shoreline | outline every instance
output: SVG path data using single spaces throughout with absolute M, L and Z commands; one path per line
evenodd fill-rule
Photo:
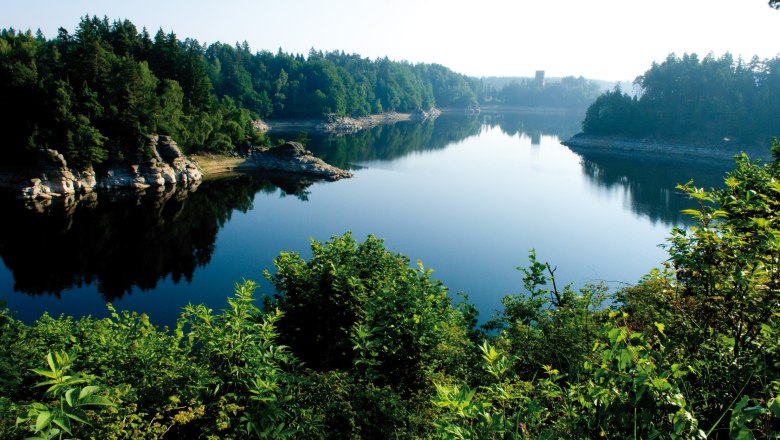
M 689 161 L 733 162 L 734 157 L 744 152 L 752 159 L 771 160 L 771 153 L 768 147 L 764 149 L 756 148 L 748 148 L 738 142 L 720 141 L 712 141 L 686 142 L 679 140 L 662 140 L 643 138 L 633 138 L 621 136 L 605 136 L 587 135 L 581 133 L 560 142 L 574 152 L 583 151 L 602 153 L 630 155 L 645 154 L 653 155 L 657 157 Z
M 333 180 L 352 177 L 351 173 L 329 165 L 304 150 L 291 157 L 284 158 L 263 154 L 265 147 L 245 156 L 201 153 L 185 156 L 169 136 L 150 134 L 148 147 L 154 156 L 151 162 L 139 158 L 138 162 L 119 166 L 106 170 L 98 175 L 91 167 L 83 171 L 74 171 L 68 167 L 63 155 L 54 150 L 41 150 L 42 162 L 37 166 L 22 170 L 0 169 L 0 189 L 16 192 L 16 199 L 31 201 L 44 200 L 77 194 L 91 193 L 96 190 L 131 190 L 142 191 L 150 187 L 161 189 L 181 183 L 185 187 L 209 178 L 233 174 L 263 172 L 305 176 L 318 179 Z M 406 121 L 425 121 L 437 118 L 442 112 L 433 107 L 427 111 L 408 113 L 389 112 L 356 118 L 348 117 L 332 117 L 323 119 L 257 120 L 253 122 L 254 127 L 261 132 L 293 130 L 316 131 L 340 135 L 353 133 L 380 125 Z
M 351 117 L 347 116 L 307 119 L 272 119 L 255 121 L 255 127 L 264 132 L 282 132 L 294 130 L 313 131 L 326 133 L 347 134 L 382 125 L 408 121 L 416 121 L 421 122 L 434 119 L 441 115 L 442 111 L 436 108 L 432 108 L 427 111 L 422 111 L 411 113 L 388 112 L 358 117 Z

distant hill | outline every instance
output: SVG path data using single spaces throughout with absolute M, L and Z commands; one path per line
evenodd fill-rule
M 490 76 L 475 78 L 483 82 L 484 86 L 493 88 L 498 90 L 508 85 L 513 81 L 520 83 L 527 81 L 533 81 L 535 77 L 515 76 Z M 632 80 L 614 81 L 591 79 L 587 80 L 597 83 L 602 92 L 614 89 L 614 88 L 619 82 L 626 93 L 629 91 Z M 546 77 L 544 82 L 551 83 L 560 82 L 563 77 Z
M 481 90 L 478 96 L 481 104 L 512 106 L 532 108 L 551 108 L 570 109 L 576 111 L 584 111 L 600 95 L 605 91 L 612 89 L 617 83 L 613 82 L 589 80 L 581 76 L 553 77 L 547 78 L 542 76 L 541 79 L 526 77 L 484 77 L 473 80 L 481 83 Z

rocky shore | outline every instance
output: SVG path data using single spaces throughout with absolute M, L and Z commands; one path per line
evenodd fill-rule
M 126 189 L 140 191 L 150 189 L 162 192 L 167 186 L 177 185 L 185 189 L 201 181 L 205 175 L 212 175 L 230 172 L 271 172 L 317 179 L 335 180 L 352 177 L 351 173 L 328 164 L 314 156 L 299 143 L 289 142 L 279 147 L 254 149 L 244 156 L 224 156 L 202 155 L 191 158 L 184 156 L 175 141 L 168 136 L 152 134 L 149 138 L 145 157 L 139 157 L 129 165 L 116 167 L 101 171 L 90 168 L 80 171 L 69 168 L 64 156 L 55 150 L 41 150 L 37 168 L 33 170 L 0 170 L 0 189 L 13 190 L 19 199 L 31 201 L 45 201 L 61 197 L 83 196 L 98 190 Z M 437 118 L 442 112 L 434 107 L 428 111 L 409 113 L 390 112 L 357 118 L 345 117 L 333 117 L 322 120 L 288 120 L 254 121 L 255 128 L 261 131 L 312 130 L 333 133 L 338 135 L 351 133 L 384 124 L 391 124 L 403 121 L 424 121 Z
M 226 172 L 272 172 L 315 179 L 334 180 L 352 177 L 351 173 L 328 164 L 313 155 L 298 142 L 288 142 L 277 147 L 255 149 L 243 157 L 223 156 L 202 156 L 191 158 L 184 156 L 175 142 L 168 136 L 150 135 L 146 150 L 148 154 L 144 159 L 132 164 L 97 172 L 91 168 L 82 171 L 70 170 L 63 155 L 54 150 L 42 150 L 36 170 L 0 172 L 0 187 L 14 191 L 18 199 L 34 202 L 45 202 L 64 197 L 66 205 L 83 200 L 94 199 L 94 192 L 98 190 L 132 190 L 137 191 L 152 190 L 160 192 L 172 187 L 194 190 L 205 175 L 216 175 Z M 200 160 L 204 162 L 205 167 L 201 167 Z
M 167 185 L 178 184 L 186 187 L 202 179 L 202 174 L 197 164 L 183 155 L 175 142 L 168 136 L 150 135 L 146 150 L 149 154 L 145 158 L 127 166 L 109 169 L 103 173 L 98 174 L 91 168 L 81 171 L 71 170 L 63 156 L 55 150 L 43 150 L 39 159 L 39 169 L 34 172 L 35 177 L 21 176 L 17 173 L 6 172 L 1 180 L 3 187 L 19 190 L 18 198 L 28 200 L 45 200 L 69 195 L 91 193 L 96 190 L 120 188 L 142 190 L 153 187 L 162 188 Z
M 296 142 L 287 142 L 276 147 L 255 149 L 245 156 L 235 157 L 204 155 L 195 156 L 195 160 L 199 163 L 207 177 L 228 173 L 245 172 L 272 172 L 332 181 L 352 177 L 352 173 L 328 164 L 315 156 L 300 143 Z
M 339 134 L 348 134 L 384 124 L 391 124 L 403 121 L 425 121 L 437 118 L 442 113 L 439 109 L 433 108 L 429 110 L 412 113 L 405 113 L 389 112 L 361 117 L 331 117 L 324 120 L 319 119 L 303 120 L 277 120 L 257 121 L 256 126 L 265 128 L 265 130 L 278 131 L 298 130 L 317 131 Z

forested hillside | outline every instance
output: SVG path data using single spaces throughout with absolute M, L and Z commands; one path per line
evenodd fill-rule
M 584 134 L 663 138 L 681 140 L 716 140 L 765 145 L 771 137 L 780 136 L 780 75 L 780 58 L 761 60 L 755 57 L 749 62 L 733 58 L 729 53 L 717 58 L 711 54 L 701 59 L 695 53 L 679 57 L 671 54 L 662 63 L 656 63 L 634 82 L 642 88 L 639 97 L 632 97 L 617 88 L 600 96 L 588 109 L 583 125 Z
M 36 150 L 45 147 L 60 150 L 74 166 L 96 165 L 142 155 L 148 133 L 170 134 L 188 153 L 200 150 L 224 152 L 249 144 L 263 143 L 263 137 L 251 126 L 254 118 L 310 118 L 337 115 L 357 116 L 388 111 L 415 112 L 439 106 L 467 106 L 476 104 L 477 82 L 439 65 L 398 62 L 385 58 L 372 60 L 340 52 L 324 53 L 312 50 L 308 55 L 251 51 L 247 43 L 231 45 L 218 42 L 208 45 L 159 30 L 154 36 L 126 20 L 110 22 L 107 18 L 84 17 L 72 34 L 61 27 L 56 38 L 8 29 L 0 30 L 0 127 L 5 135 L 5 164 L 13 166 L 32 162 Z

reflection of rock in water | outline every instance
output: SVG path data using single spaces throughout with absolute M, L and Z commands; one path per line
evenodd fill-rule
M 310 192 L 306 190 L 315 182 L 310 179 L 301 178 L 295 179 L 291 179 L 288 177 L 281 177 L 277 178 L 269 177 L 270 182 L 281 189 L 284 195 L 292 195 L 304 201 L 308 201 L 308 196 Z
M 171 188 L 143 193 L 100 193 L 56 199 L 47 204 L 23 204 L 10 198 L 4 201 L 5 210 L 0 231 L 0 256 L 14 275 L 14 290 L 30 294 L 58 294 L 65 289 L 95 282 L 106 301 L 114 300 L 136 288 L 143 290 L 155 288 L 160 279 L 170 276 L 174 282 L 191 279 L 196 268 L 210 262 L 217 233 L 235 209 L 245 212 L 252 207 L 253 196 L 259 191 L 274 191 L 275 187 L 266 180 L 248 176 L 203 183 L 197 191 Z

